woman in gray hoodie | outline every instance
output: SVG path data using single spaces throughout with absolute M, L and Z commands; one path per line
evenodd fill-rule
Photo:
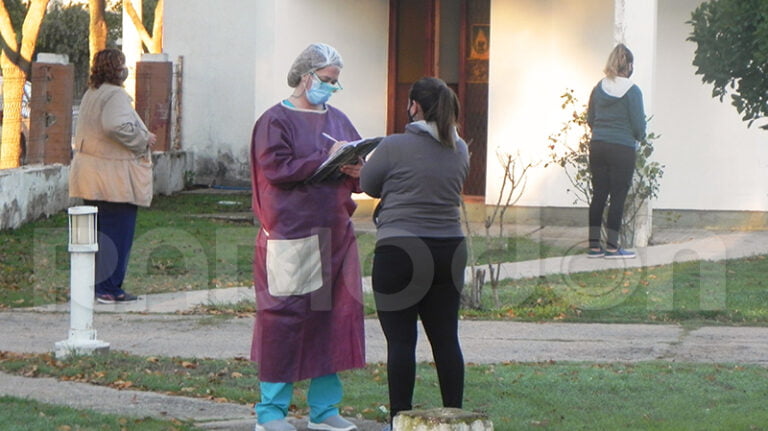
M 591 94 L 588 107 L 587 120 L 592 132 L 590 147 L 589 162 L 592 178 L 593 194 L 589 210 L 589 246 L 588 257 L 603 257 L 613 259 L 635 258 L 636 253 L 620 248 L 619 237 L 624 205 L 631 184 L 635 166 L 637 142 L 645 138 L 646 124 L 642 95 L 639 87 L 629 80 L 633 70 L 633 55 L 625 45 L 619 44 L 612 50 L 604 71 L 606 76 L 595 86 Z M 609 196 L 610 200 L 606 223 L 607 236 L 604 249 L 601 242 L 601 230 L 604 210 Z
M 415 378 L 415 354 L 418 320 L 421 320 L 432 347 L 444 407 L 462 408 L 464 376 L 464 363 L 458 337 L 458 316 L 467 252 L 460 220 L 461 191 L 468 171 L 469 161 L 467 144 L 458 136 L 456 129 L 459 107 L 457 96 L 442 80 L 430 77 L 420 79 L 411 87 L 407 109 L 410 122 L 403 133 L 385 137 L 360 172 L 361 188 L 371 196 L 381 198 L 376 217 L 377 236 L 372 275 L 372 282 L 379 319 L 387 341 L 387 362 L 390 408 L 392 419 L 398 412 L 411 409 Z

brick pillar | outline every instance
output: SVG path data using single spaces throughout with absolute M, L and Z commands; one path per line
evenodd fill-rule
M 170 147 L 172 81 L 173 75 L 172 62 L 168 61 L 166 54 L 145 54 L 137 64 L 136 85 L 136 110 L 151 132 L 157 135 L 157 141 L 152 151 L 168 151 Z
M 30 126 L 29 141 L 27 145 L 27 164 L 49 164 L 58 163 L 69 165 L 71 158 L 72 123 L 72 115 L 74 84 L 74 66 L 60 56 L 39 54 L 37 62 L 32 63 L 30 106 Z

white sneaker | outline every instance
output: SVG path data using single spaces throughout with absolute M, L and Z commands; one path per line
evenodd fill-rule
M 348 431 L 359 430 L 354 424 L 343 418 L 339 415 L 335 415 L 328 418 L 320 423 L 309 422 L 308 426 L 308 430 L 340 431 Z
M 255 427 L 255 431 L 298 431 L 294 426 L 287 422 L 287 420 L 283 418 L 270 421 L 263 424 L 257 423 Z

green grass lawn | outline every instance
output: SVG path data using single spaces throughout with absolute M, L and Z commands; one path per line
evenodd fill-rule
M 467 364 L 464 408 L 488 414 L 497 430 L 729 430 L 765 430 L 768 423 L 768 410 L 763 407 L 768 394 L 768 370 L 763 367 L 721 364 L 687 364 L 662 362 L 594 364 L 586 363 L 510 363 L 489 365 Z M 0 355 L 0 369 L 11 372 L 53 377 L 115 387 L 168 393 L 251 405 L 259 399 L 258 375 L 251 363 L 242 359 L 223 360 L 141 357 L 111 351 L 107 354 L 57 361 L 46 355 Z M 345 388 L 345 397 L 340 407 L 344 415 L 385 422 L 386 418 L 386 366 L 376 363 L 363 369 L 341 373 Z M 414 398 L 415 408 L 437 407 L 441 405 L 435 370 L 431 364 L 419 364 Z M 290 415 L 307 415 L 306 397 L 307 381 L 297 384 Z
M 194 431 L 200 429 L 175 420 L 163 421 L 145 418 L 139 419 L 97 413 L 41 403 L 12 397 L 0 396 L 0 428 L 4 431 L 21 431 L 40 430 L 63 431 L 88 430 L 97 431 Z
M 756 366 L 651 362 L 633 364 L 551 363 L 511 363 L 467 366 L 465 408 L 488 413 L 498 430 L 768 430 L 768 411 L 762 406 L 768 394 L 768 369 Z M 765 325 L 768 321 L 767 257 L 756 257 L 718 262 L 693 262 L 638 269 L 614 270 L 501 282 L 496 304 L 487 285 L 480 310 L 462 309 L 463 318 L 587 322 L 661 322 L 697 326 L 704 324 Z M 228 220 L 206 216 L 213 213 L 249 211 L 249 195 L 210 195 L 182 194 L 157 198 L 152 207 L 140 211 L 126 289 L 137 294 L 250 285 L 253 244 L 257 229 L 249 221 Z M 57 362 L 49 355 L 21 355 L 0 352 L 0 370 L 32 376 L 46 376 L 105 385 L 250 404 L 258 399 L 258 375 L 251 362 L 242 359 L 210 360 L 134 356 L 118 352 Z M 0 309 L 66 301 L 69 288 L 69 263 L 65 216 L 61 214 L 0 234 Z M 0 399 L 0 424 L 34 424 L 31 428 L 4 428 L 0 429 L 85 429 L 188 430 L 188 424 L 141 421 L 54 407 L 7 397 Z M 343 373 L 346 395 L 342 409 L 344 414 L 382 421 L 386 418 L 386 367 L 382 364 L 370 364 L 366 369 Z M 474 255 L 505 261 L 527 260 L 564 254 L 565 250 L 549 247 L 524 238 L 486 239 L 480 237 L 473 239 Z M 415 408 L 440 406 L 435 370 L 431 364 L 419 364 Z M 250 316 L 254 303 L 200 307 L 196 312 Z M 363 233 L 358 238 L 362 266 L 369 273 L 375 238 Z M 306 414 L 306 381 L 296 386 L 294 415 Z M 365 301 L 369 314 L 374 312 L 370 294 Z
M 527 280 L 503 281 L 498 289 L 498 303 L 492 300 L 491 288 L 486 285 L 482 308 L 475 310 L 463 309 L 464 318 L 617 322 L 688 322 L 705 321 L 711 323 L 763 325 L 768 321 L 768 291 L 764 275 L 768 269 L 768 258 L 758 257 L 718 262 L 694 262 L 622 271 L 618 270 L 542 277 Z M 130 292 L 140 294 L 251 285 L 253 245 L 257 229 L 248 217 L 250 194 L 182 194 L 156 197 L 151 208 L 139 210 L 136 237 L 125 285 Z M 66 301 L 69 289 L 69 254 L 67 250 L 66 216 L 62 213 L 47 219 L 27 224 L 16 230 L 0 231 L 0 308 L 21 307 Z M 498 261 L 519 261 L 565 254 L 566 250 L 541 244 L 526 238 L 486 238 L 479 236 L 472 241 L 474 257 L 481 261 L 489 256 Z M 366 275 L 370 273 L 375 237 L 369 233 L 358 234 L 361 263 Z M 241 218 L 233 220 L 210 215 L 236 212 Z M 365 300 L 368 313 L 373 313 L 373 302 L 369 295 Z M 253 307 L 243 303 L 236 308 L 241 312 L 248 312 Z
M 258 228 L 246 217 L 250 210 L 250 194 L 193 194 L 183 193 L 170 196 L 157 196 L 149 209 L 139 209 L 134 243 L 124 287 L 131 293 L 142 294 L 251 285 L 254 242 Z M 67 250 L 67 217 L 63 212 L 49 218 L 26 224 L 19 229 L 0 231 L 0 307 L 23 307 L 66 301 L 69 290 L 69 254 Z M 563 250 L 539 244 L 527 238 L 513 238 L 489 245 L 481 238 L 475 244 L 478 255 L 491 251 L 507 261 L 525 260 L 561 254 Z M 370 274 L 375 238 L 372 233 L 358 234 L 358 246 L 364 275 Z M 210 216 L 223 213 L 237 213 L 242 217 L 234 220 Z
M 124 287 L 132 293 L 153 293 L 248 285 L 252 284 L 251 266 L 256 229 L 250 221 L 234 221 L 218 218 L 204 217 L 207 214 L 246 212 L 250 209 L 250 195 L 179 194 L 172 196 L 159 196 L 154 200 L 151 208 L 139 210 L 135 239 Z M 17 230 L 0 231 L 0 240 L 4 245 L 0 251 L 0 305 L 7 307 L 16 307 L 66 301 L 69 289 L 69 254 L 67 250 L 67 219 L 63 212 L 48 219 L 26 224 Z
M 501 306 L 497 307 L 486 293 L 484 308 L 478 311 L 464 310 L 464 316 L 489 319 L 546 320 L 617 323 L 677 322 L 765 326 L 768 321 L 768 283 L 764 276 L 768 271 L 768 260 L 765 255 L 748 258 L 715 262 L 703 262 L 699 261 L 636 269 L 600 271 L 503 282 L 499 290 Z
M 511 281 L 502 281 L 498 289 L 499 305 L 494 303 L 489 287 L 486 285 L 482 308 L 478 309 L 463 308 L 460 313 L 464 319 L 620 323 L 682 323 L 689 326 L 712 325 L 740 325 L 763 326 L 768 324 L 768 283 L 762 274 L 768 273 L 768 259 L 764 256 L 717 262 L 690 262 L 654 267 L 624 270 L 611 270 L 567 275 L 558 275 Z M 236 304 L 212 304 L 199 307 L 198 312 L 238 315 L 252 313 L 256 310 L 253 301 L 243 301 Z M 376 315 L 373 295 L 366 293 L 364 297 L 365 312 L 369 316 Z

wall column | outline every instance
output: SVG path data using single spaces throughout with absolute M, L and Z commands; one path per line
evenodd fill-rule
M 615 43 L 625 43 L 633 53 L 635 58 L 635 71 L 631 79 L 639 86 L 643 93 L 646 115 L 653 115 L 653 95 L 655 83 L 655 66 L 656 60 L 658 0 L 614 0 L 615 6 L 615 16 L 614 37 Z
M 654 93 L 656 77 L 656 57 L 658 13 L 658 0 L 615 0 L 615 10 L 614 39 L 616 43 L 625 43 L 635 56 L 634 73 L 631 78 L 640 88 L 643 94 L 645 112 L 647 117 L 652 116 L 654 111 Z M 652 207 L 650 201 L 646 201 L 643 205 L 634 222 L 634 230 L 633 247 L 644 247 L 648 245 L 652 232 Z M 653 130 L 653 125 L 649 124 L 648 131 Z

